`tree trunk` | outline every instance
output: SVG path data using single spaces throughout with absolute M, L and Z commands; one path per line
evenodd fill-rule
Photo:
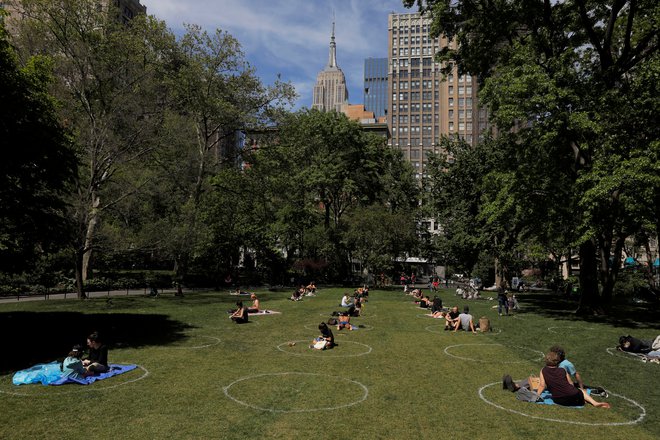
M 613 261 L 610 265 L 610 257 L 609 253 L 605 253 L 605 250 L 601 250 L 602 257 L 601 258 L 601 272 L 603 272 L 605 282 L 603 284 L 603 288 L 601 296 L 601 303 L 606 307 L 610 304 L 613 296 L 613 291 L 618 277 L 619 269 L 625 237 L 620 236 L 615 243 L 615 248 L 613 253 L 611 256 Z
M 579 307 L 576 311 L 577 314 L 582 315 L 602 314 L 601 302 L 598 286 L 598 274 L 596 260 L 596 246 L 592 239 L 580 244 L 579 252 L 580 262 L 580 270 L 579 279 L 581 295 Z
M 75 261 L 75 286 L 78 299 L 83 299 L 87 298 L 84 288 L 84 281 L 82 275 L 83 260 L 84 250 L 80 249 L 75 251 L 74 255 Z
M 98 207 L 100 203 L 100 199 L 94 193 L 92 196 L 92 205 L 89 216 L 89 219 L 86 226 L 86 231 L 84 243 L 84 248 L 85 250 L 82 259 L 81 274 L 83 283 L 87 281 L 88 273 L 92 251 L 95 231 L 99 218 Z

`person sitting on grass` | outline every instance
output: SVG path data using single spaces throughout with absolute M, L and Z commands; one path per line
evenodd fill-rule
M 353 302 L 348 292 L 345 292 L 340 304 L 341 307 L 349 308 L 352 304 Z
M 75 345 L 69 353 L 62 363 L 60 368 L 63 374 L 63 377 L 69 377 L 73 379 L 81 379 L 93 374 L 87 371 L 83 365 L 81 358 L 83 354 L 83 348 L 79 345 Z
M 236 305 L 237 309 L 230 315 L 230 319 L 237 324 L 242 324 L 248 322 L 248 310 L 244 306 L 242 301 L 237 301 Z
M 458 317 L 458 321 L 455 325 L 454 330 L 455 333 L 459 328 L 465 331 L 472 331 L 472 333 L 476 333 L 475 324 L 474 326 L 473 316 L 469 312 L 469 306 L 465 305 L 463 312 Z
M 456 326 L 456 324 L 461 322 L 458 319 L 458 318 L 460 314 L 458 311 L 458 307 L 457 306 L 453 306 L 449 313 L 448 312 L 445 316 L 446 320 L 445 330 L 453 330 Z
M 290 300 L 296 301 L 300 301 L 302 300 L 304 296 L 305 290 L 303 286 L 300 286 L 299 288 L 295 290 L 290 298 Z
M 594 387 L 585 385 L 580 374 L 576 369 L 573 363 L 566 359 L 565 352 L 563 348 L 557 345 L 551 347 L 549 351 L 557 353 L 560 359 L 558 367 L 564 369 L 567 373 L 571 381 L 576 388 L 583 390 L 588 388 L 591 389 L 591 395 L 598 395 L 604 397 L 608 397 L 607 392 L 601 387 Z
M 437 295 L 435 295 L 433 301 L 432 300 L 431 310 L 434 314 L 437 312 L 442 311 L 443 306 L 442 301 L 442 299 Z
M 319 337 L 315 338 L 309 348 L 313 349 L 322 350 L 333 348 L 335 346 L 334 337 L 332 332 L 325 322 L 321 322 L 318 327 L 321 333 Z
M 88 373 L 93 374 L 108 372 L 108 350 L 107 345 L 103 344 L 99 336 L 98 332 L 92 332 L 87 339 L 87 345 L 89 348 L 89 354 L 87 359 L 83 360 L 83 365 Z
M 306 287 L 306 293 L 309 295 L 315 295 L 316 291 L 316 286 L 314 281 L 311 281 Z
M 247 308 L 247 312 L 250 313 L 259 313 L 260 309 L 260 302 L 256 295 L 257 294 L 252 293 L 250 297 L 252 301 L 253 302 L 251 307 Z
M 577 388 L 574 386 L 569 374 L 562 368 L 558 368 L 561 361 L 560 355 L 556 352 L 550 351 L 545 355 L 545 362 L 546 366 L 540 371 L 540 385 L 537 392 L 540 396 L 546 388 L 551 394 L 554 403 L 564 406 L 583 406 L 585 402 L 589 403 L 595 407 L 610 408 L 610 404 L 606 402 L 598 402 L 591 397 L 585 390 Z
M 348 330 L 352 330 L 352 326 L 350 323 L 350 317 L 348 313 L 349 312 L 344 311 L 339 314 L 337 329 L 339 331 L 343 328 L 347 328 Z

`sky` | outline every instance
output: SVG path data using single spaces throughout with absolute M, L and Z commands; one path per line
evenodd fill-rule
M 338 65 L 345 73 L 349 94 L 349 103 L 354 104 L 363 104 L 363 84 L 364 60 L 369 57 L 378 58 L 387 57 L 388 43 L 387 17 L 390 12 L 415 12 L 403 7 L 402 0 L 141 0 L 142 4 L 147 6 L 147 13 L 163 20 L 176 35 L 183 35 L 183 24 L 195 24 L 210 32 L 220 29 L 228 32 L 240 41 L 246 58 L 255 69 L 264 84 L 272 84 L 279 73 L 282 80 L 293 84 L 299 96 L 295 108 L 311 107 L 313 89 L 318 73 L 327 63 L 334 10 Z

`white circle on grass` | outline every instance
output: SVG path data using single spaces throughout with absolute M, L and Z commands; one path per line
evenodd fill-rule
M 59 385 L 58 388 L 64 387 L 66 385 L 77 385 L 81 387 L 74 390 L 51 392 L 41 394 L 31 393 L 22 393 L 4 390 L 0 389 L 0 393 L 24 397 L 48 397 L 56 395 L 77 394 L 88 391 L 103 391 L 116 388 L 131 383 L 136 382 L 145 378 L 150 374 L 147 369 L 139 365 L 136 366 L 143 371 L 142 375 L 136 378 L 116 384 L 102 387 L 98 386 L 91 386 L 92 384 L 88 385 L 72 384 Z M 42 385 L 40 384 L 31 384 L 34 385 Z M 50 386 L 52 389 L 54 386 Z
M 627 401 L 640 409 L 640 415 L 634 420 L 623 422 L 590 422 L 572 421 L 561 419 L 557 419 L 549 418 L 527 414 L 519 411 L 501 406 L 485 398 L 483 391 L 487 388 L 500 384 L 501 386 L 501 382 L 495 382 L 482 386 L 478 391 L 479 397 L 488 404 L 505 411 L 522 416 L 540 420 L 569 424 L 592 426 L 614 426 L 633 425 L 641 422 L 646 415 L 646 410 L 641 404 L 627 397 L 608 391 L 608 395 L 620 398 Z
M 556 326 L 552 327 L 548 327 L 548 331 L 552 333 L 557 334 L 563 333 L 561 330 L 584 330 L 592 331 L 596 330 L 595 328 L 591 327 L 587 327 L 567 326 Z M 555 329 L 561 329 L 559 330 L 561 331 L 555 331 Z
M 213 336 L 199 335 L 195 335 L 191 337 L 198 338 L 205 338 L 214 341 L 207 344 L 196 345 L 192 346 L 165 346 L 159 348 L 163 349 L 202 349 L 217 345 L 222 341 L 218 338 Z
M 454 331 L 452 330 L 444 330 L 445 326 L 441 324 L 437 325 L 433 325 L 425 327 L 425 330 L 429 332 L 438 334 L 451 333 Z M 498 329 L 496 330 L 492 330 L 487 332 L 483 332 L 477 331 L 478 334 L 490 335 L 493 336 L 498 335 L 502 333 L 502 329 Z M 432 329 L 436 328 L 439 328 L 440 326 L 444 329 L 440 331 L 434 330 Z M 438 319 L 440 318 L 435 318 Z
M 530 362 L 534 362 L 542 359 L 546 355 L 538 350 L 534 350 L 526 347 L 518 346 L 508 346 L 503 344 L 495 343 L 476 343 L 474 344 L 457 344 L 448 346 L 444 349 L 444 353 L 449 356 L 459 359 L 472 361 L 477 362 L 499 363 L 504 364 L 512 364 Z M 537 353 L 541 356 L 536 359 L 528 359 L 516 361 L 500 361 L 498 362 L 491 359 L 487 360 L 483 360 L 460 356 L 455 355 L 451 354 L 448 350 L 456 347 L 460 347 L 463 346 L 497 346 L 517 348 Z
M 612 347 L 609 347 L 605 350 L 612 356 L 621 358 L 628 359 L 635 361 L 643 362 L 644 356 L 643 354 L 631 353 L 622 351 Z
M 237 403 L 253 409 L 277 413 L 296 413 L 309 412 L 326 411 L 340 409 L 350 407 L 360 403 L 366 400 L 369 392 L 367 387 L 363 384 L 355 380 L 332 376 L 313 373 L 289 372 L 281 373 L 267 373 L 249 376 L 238 379 L 223 388 L 224 394 L 230 399 Z M 238 399 L 231 395 L 229 391 L 231 387 L 243 381 L 256 379 L 261 377 L 270 376 L 286 376 L 288 375 L 313 376 L 337 379 L 359 386 L 363 391 L 363 396 L 352 402 L 336 406 L 312 408 L 296 409 L 287 410 L 268 407 L 260 407 Z
M 352 341 L 342 341 L 340 346 L 344 344 L 354 344 L 363 346 L 367 348 L 367 351 L 355 354 L 342 354 L 338 355 L 332 354 L 327 354 L 327 353 L 336 351 L 339 348 L 335 347 L 329 350 L 313 350 L 316 352 L 321 351 L 324 353 L 321 357 L 326 358 L 357 357 L 366 355 L 370 353 L 373 349 L 372 347 L 366 344 L 361 343 Z M 303 343 L 303 347 L 309 345 L 311 338 L 309 339 L 290 341 L 285 342 L 278 345 L 275 347 L 279 350 L 290 355 L 305 357 L 320 357 L 321 355 L 310 353 L 296 353 L 289 351 L 283 349 L 282 347 L 292 342 L 297 343 L 295 344 Z
M 373 326 L 366 324 L 359 324 L 358 326 L 357 324 L 358 330 L 367 331 L 373 330 L 374 328 Z M 318 331 L 318 324 L 307 324 L 303 326 L 305 329 L 313 331 Z M 327 324 L 329 328 L 330 327 L 334 327 L 334 325 Z M 356 324 L 352 323 L 350 324 L 354 325 Z

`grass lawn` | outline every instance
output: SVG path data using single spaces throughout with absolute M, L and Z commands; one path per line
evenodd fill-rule
M 225 314 L 237 298 L 224 292 L 192 293 L 183 298 L 116 297 L 112 299 L 35 301 L 0 305 L 1 356 L 0 369 L 0 439 L 157 438 L 187 439 L 208 438 L 231 439 L 289 438 L 304 439 L 434 439 L 448 437 L 466 439 L 542 438 L 585 439 L 660 439 L 660 364 L 645 364 L 622 353 L 607 353 L 622 334 L 651 339 L 660 332 L 656 310 L 626 311 L 609 319 L 577 320 L 569 313 L 576 305 L 547 295 L 519 296 L 523 311 L 515 316 L 498 317 L 494 301 L 463 301 L 447 289 L 440 292 L 446 306 L 469 304 L 474 317 L 489 316 L 495 331 L 489 334 L 452 333 L 443 331 L 444 322 L 426 317 L 401 291 L 372 291 L 363 316 L 353 321 L 363 327 L 353 332 L 333 330 L 338 347 L 320 353 L 306 347 L 318 333 L 317 325 L 337 309 L 344 289 L 319 289 L 318 296 L 294 303 L 288 300 L 289 292 L 258 292 L 263 306 L 283 313 L 251 317 L 248 325 L 234 325 Z M 512 393 L 502 390 L 501 381 L 504 372 L 519 380 L 542 368 L 541 355 L 553 344 L 561 344 L 588 384 L 600 385 L 610 391 L 611 410 L 591 408 L 574 409 L 518 402 Z M 111 341 L 110 362 L 139 364 L 140 369 L 87 386 L 11 385 L 12 371 L 65 356 L 72 344 L 82 341 L 93 330 L 102 331 Z

